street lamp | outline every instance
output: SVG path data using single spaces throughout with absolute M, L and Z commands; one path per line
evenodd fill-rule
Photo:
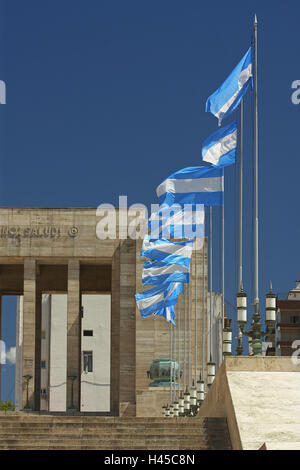
M 212 360 L 210 360 L 210 361 L 207 365 L 207 384 L 209 388 L 212 384 L 214 380 L 216 372 L 216 364 L 212 362 Z
M 274 329 L 276 321 L 276 300 L 277 296 L 272 291 L 272 282 L 270 281 L 269 293 L 266 294 L 266 325 L 267 329 L 266 340 L 273 343 L 274 341 Z
M 175 418 L 179 417 L 179 402 L 176 400 L 174 403 L 174 408 L 173 406 L 174 413 L 174 417 L 177 417 Z
M 191 412 L 192 416 L 196 416 L 197 412 L 198 412 L 197 397 L 197 390 L 195 386 L 194 379 L 193 381 L 191 391 L 191 396 L 190 400 L 191 408 Z
M 184 408 L 185 416 L 189 416 L 190 414 L 190 393 L 188 389 L 188 386 L 186 386 L 186 390 L 184 394 Z
M 249 338 L 251 339 L 252 348 L 254 356 L 262 356 L 262 351 L 261 338 L 265 337 L 269 337 L 273 335 L 273 331 L 276 320 L 276 295 L 272 291 L 272 283 L 270 283 L 270 290 L 266 297 L 266 331 L 261 330 L 260 316 L 258 310 L 258 304 L 255 304 L 255 309 L 254 314 L 252 318 L 252 324 L 250 329 L 246 332 L 243 325 L 240 326 L 241 332 Z
M 200 378 L 198 382 L 197 380 L 197 403 L 199 408 L 200 408 L 204 400 L 205 396 L 205 386 L 204 382 L 202 378 L 202 374 L 200 374 Z
M 223 354 L 224 356 L 228 356 L 232 355 L 232 334 L 231 323 L 231 319 L 227 318 L 224 319 L 223 339 Z
M 184 396 L 182 391 L 180 392 L 179 401 L 179 415 L 180 417 L 184 417 L 185 415 L 184 397 Z
M 237 312 L 238 334 L 238 345 L 236 351 L 239 356 L 243 354 L 242 337 L 242 331 L 244 326 L 247 322 L 247 294 L 244 292 L 242 283 L 240 287 L 240 291 L 237 295 Z

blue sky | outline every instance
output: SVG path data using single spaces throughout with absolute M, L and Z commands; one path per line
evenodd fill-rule
M 259 17 L 259 214 L 260 263 L 259 282 L 262 315 L 264 308 L 264 296 L 271 278 L 275 292 L 286 293 L 300 276 L 298 243 L 300 236 L 299 207 L 299 127 L 300 107 L 291 103 L 291 83 L 300 78 L 299 63 L 299 21 L 300 5 L 298 1 L 205 2 L 168 0 L 136 1 L 54 0 L 50 2 L 34 0 L 1 0 L 0 5 L 0 78 L 7 84 L 7 104 L 0 106 L 0 197 L 2 206 L 86 206 L 93 207 L 105 202 L 117 205 L 119 195 L 128 195 L 128 203 L 156 203 L 155 188 L 167 176 L 180 168 L 200 164 L 201 143 L 217 126 L 216 118 L 205 113 L 205 100 L 222 82 L 249 47 L 254 13 Z M 226 169 L 225 213 L 226 263 L 225 285 L 228 316 L 234 316 L 235 293 L 237 288 L 238 166 Z M 253 161 L 251 94 L 245 101 L 245 218 L 244 224 L 245 264 L 244 279 L 250 305 L 253 297 L 253 258 L 252 189 Z M 14 308 L 11 301 L 4 308 L 4 335 L 9 347 L 14 345 Z M 219 212 L 215 210 L 214 290 L 220 289 L 219 256 Z

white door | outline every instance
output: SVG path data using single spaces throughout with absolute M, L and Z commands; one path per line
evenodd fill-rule
M 82 299 L 83 315 L 82 324 L 81 361 L 82 366 L 81 383 L 81 412 L 110 412 L 110 377 L 111 321 L 111 294 L 83 294 Z

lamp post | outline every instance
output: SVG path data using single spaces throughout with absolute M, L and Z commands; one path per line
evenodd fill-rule
M 180 392 L 179 401 L 179 415 L 180 417 L 184 417 L 185 415 L 184 397 L 184 396 L 182 391 Z
M 276 295 L 272 291 L 272 282 L 270 282 L 269 292 L 266 295 L 266 331 L 262 331 L 261 326 L 260 319 L 261 319 L 258 311 L 256 308 L 253 316 L 251 328 L 247 332 L 243 329 L 247 319 L 246 303 L 245 306 L 245 312 L 240 314 L 238 309 L 238 324 L 239 324 L 241 333 L 248 337 L 251 342 L 254 357 L 255 356 L 260 356 L 262 352 L 261 338 L 266 337 L 266 339 L 273 343 L 274 332 L 274 328 L 276 321 Z M 237 352 L 240 350 L 238 345 Z M 239 297 L 242 294 L 238 294 Z
M 243 354 L 242 337 L 242 330 L 244 326 L 247 322 L 247 294 L 244 292 L 242 282 L 241 282 L 239 294 L 238 292 L 237 297 L 237 312 L 238 334 L 238 345 L 236 351 L 238 356 Z
M 232 334 L 231 323 L 231 319 L 227 318 L 224 318 L 223 340 L 223 354 L 224 356 L 228 356 L 232 355 Z
M 200 378 L 198 382 L 197 383 L 197 402 L 198 408 L 200 408 L 204 400 L 205 396 L 205 384 L 202 378 L 202 374 L 200 374 Z
M 30 409 L 29 400 L 29 383 L 32 378 L 32 376 L 28 374 L 29 375 L 22 376 L 25 378 L 26 382 L 26 404 L 24 408 L 24 410 L 26 410 Z
M 190 414 L 190 393 L 188 389 L 188 386 L 186 386 L 186 390 L 184 394 L 184 410 L 185 416 L 189 416 Z
M 272 291 L 272 282 L 270 281 L 269 291 L 270 292 L 266 294 L 266 324 L 267 328 L 266 341 L 268 341 L 274 343 L 274 329 L 276 321 L 276 300 L 277 296 Z
M 211 359 L 210 361 L 207 365 L 207 384 L 209 388 L 212 384 L 214 380 L 216 372 L 216 367 L 215 363 L 211 362 L 213 361 Z
M 71 381 L 71 405 L 69 409 L 73 410 L 75 409 L 74 402 L 74 382 L 77 378 L 77 376 L 73 375 L 72 376 L 68 376 L 68 377 Z
M 191 391 L 191 396 L 190 401 L 191 407 L 190 405 L 191 411 L 191 416 L 196 416 L 197 412 L 198 412 L 197 397 L 197 390 L 195 386 L 194 379 L 193 381 Z

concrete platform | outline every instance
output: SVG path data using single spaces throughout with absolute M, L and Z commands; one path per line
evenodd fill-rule
M 216 376 L 215 380 L 201 408 L 200 417 L 227 417 L 229 430 L 233 449 L 256 450 L 261 449 L 264 445 L 266 450 L 271 449 L 298 449 L 300 440 L 300 365 L 294 365 L 291 357 L 228 357 L 224 361 Z

